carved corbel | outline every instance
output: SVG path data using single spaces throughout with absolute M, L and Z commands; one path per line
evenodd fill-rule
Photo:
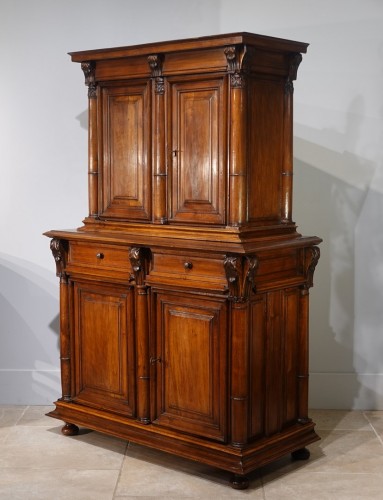
M 229 46 L 224 49 L 224 51 L 227 61 L 227 70 L 230 75 L 230 84 L 232 88 L 244 88 L 246 84 L 245 65 L 245 61 L 247 53 L 247 49 L 246 44 L 242 46 Z
M 285 83 L 285 93 L 288 94 L 292 94 L 294 91 L 293 81 L 296 80 L 298 68 L 302 60 L 302 56 L 301 53 L 292 53 L 290 56 L 289 65 L 289 69 L 288 76 Z
M 224 260 L 224 265 L 229 291 L 229 299 L 235 302 L 240 303 L 246 302 L 249 300 L 251 291 L 255 292 L 255 276 L 258 266 L 258 259 L 254 256 L 245 256 L 227 255 Z
M 88 98 L 96 98 L 97 96 L 97 85 L 95 79 L 95 70 L 96 66 L 94 61 L 90 61 L 86 62 L 82 62 L 81 64 L 81 68 L 84 73 L 85 79 L 85 85 L 88 86 Z
M 151 73 L 151 77 L 154 79 L 155 85 L 155 94 L 164 94 L 164 79 L 162 75 L 163 58 L 163 54 L 154 54 L 149 56 L 147 58 Z
M 302 289 L 306 291 L 313 286 L 313 278 L 315 269 L 320 257 L 320 250 L 318 246 L 314 246 L 305 249 L 305 254 L 304 267 L 305 265 L 304 273 L 306 280 L 305 284 L 303 285 Z
M 66 269 L 66 258 L 68 250 L 68 241 L 64 240 L 53 238 L 50 243 L 50 248 L 52 252 L 55 261 L 56 267 L 56 275 L 61 279 L 66 278 L 65 267 Z
M 134 275 L 134 279 L 137 286 L 144 286 L 144 281 L 146 276 L 148 272 L 150 256 L 150 251 L 146 248 L 136 247 L 132 247 L 129 252 L 129 257 L 132 267 Z

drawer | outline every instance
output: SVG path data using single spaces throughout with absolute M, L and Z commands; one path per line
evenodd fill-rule
M 223 260 L 197 257 L 188 255 L 155 254 L 153 261 L 153 272 L 169 274 L 167 273 L 191 276 L 224 276 Z
M 68 263 L 71 265 L 89 266 L 95 268 L 130 270 L 131 266 L 129 258 L 129 248 L 125 247 L 112 245 L 80 242 L 70 242 L 69 258 Z

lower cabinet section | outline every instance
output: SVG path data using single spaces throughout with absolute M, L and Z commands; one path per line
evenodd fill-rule
M 153 267 L 153 251 L 146 247 L 104 245 L 102 253 L 109 262 L 99 265 L 97 244 L 88 251 L 86 241 L 73 252 L 71 240 L 53 244 L 60 274 L 60 336 L 62 383 L 62 398 L 56 402 L 56 408 L 50 415 L 65 421 L 64 434 L 72 434 L 81 425 L 218 467 L 241 476 L 288 453 L 307 458 L 303 448 L 318 439 L 308 413 L 308 292 L 319 253 L 312 247 L 292 249 L 296 270 L 289 264 L 288 272 L 278 281 L 270 262 L 277 252 L 254 255 L 214 255 L 214 266 L 207 262 L 204 268 L 210 279 L 208 288 L 198 278 L 200 270 L 195 252 L 186 262 L 196 262 L 193 279 L 189 279 L 190 265 L 167 269 L 165 278 L 161 268 L 163 256 Z M 113 255 L 129 257 L 120 272 Z M 262 269 L 262 278 L 257 284 L 256 273 L 258 267 Z M 233 484 L 242 487 L 245 483 L 237 476 Z M 227 279 L 227 288 L 222 287 L 222 276 Z M 267 282 L 267 268 L 271 277 Z

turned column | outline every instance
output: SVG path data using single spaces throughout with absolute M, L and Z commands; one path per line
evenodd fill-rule
M 98 184 L 99 180 L 97 140 L 97 87 L 95 81 L 95 63 L 93 61 L 80 63 L 85 76 L 85 83 L 88 87 L 88 178 L 89 200 L 89 217 L 97 218 L 99 214 L 98 199 Z
M 313 275 L 320 256 L 320 248 L 315 246 L 304 249 L 304 260 L 306 280 L 304 285 L 300 288 L 300 314 L 299 327 L 298 350 L 298 422 L 304 424 L 310 421 L 308 414 L 309 373 L 309 362 L 308 358 L 309 354 L 309 288 L 313 286 Z
M 67 251 L 68 245 L 66 241 L 57 239 L 52 239 L 50 245 L 51 250 L 56 264 L 56 274 L 60 279 L 60 365 L 61 369 L 62 401 L 71 401 L 71 357 L 70 338 L 69 315 L 69 291 L 68 278 L 65 272 Z
M 131 248 L 130 253 L 130 259 L 135 278 L 135 310 L 136 332 L 136 369 L 137 391 L 137 419 L 141 422 L 146 424 L 150 422 L 150 367 L 149 344 L 148 296 L 148 288 L 145 284 L 145 278 L 147 273 L 149 252 L 146 248 Z
M 243 71 L 242 66 L 246 51 L 245 47 L 226 47 L 225 54 L 227 59 L 230 85 L 230 105 L 229 112 L 230 116 L 229 157 L 229 225 L 238 226 L 246 222 L 247 216 L 247 150 L 245 146 L 247 137 L 247 99 L 246 76 Z
M 293 83 L 297 76 L 297 71 L 302 58 L 301 53 L 291 55 L 288 78 L 286 80 L 284 88 L 284 103 L 283 126 L 283 151 L 281 189 L 281 222 L 287 223 L 292 222 L 292 207 L 293 185 L 293 94 L 294 90 Z
M 149 55 L 148 61 L 151 71 L 153 86 L 153 99 L 154 105 L 153 128 L 153 222 L 159 224 L 166 224 L 168 220 L 167 217 L 167 179 L 166 158 L 165 135 L 165 83 L 162 74 L 162 55 Z
M 257 259 L 253 256 L 242 257 L 244 256 L 230 255 L 225 257 L 224 264 L 228 284 L 231 316 L 230 322 L 231 326 L 231 360 L 230 383 L 231 445 L 242 447 L 247 443 L 248 437 L 249 402 L 249 371 L 250 367 L 249 354 L 250 331 L 249 318 L 249 303 L 250 295 L 254 288 L 254 278 L 257 267 Z

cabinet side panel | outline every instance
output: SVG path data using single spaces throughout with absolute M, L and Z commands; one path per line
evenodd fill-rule
M 251 324 L 250 351 L 250 396 L 251 400 L 250 405 L 250 437 L 256 437 L 262 435 L 264 430 L 265 394 L 265 353 L 266 331 L 266 299 L 265 294 L 257 297 L 256 301 L 251 304 L 251 314 L 250 318 Z
M 297 407 L 298 397 L 297 387 L 298 381 L 297 377 L 298 373 L 298 361 L 299 351 L 298 344 L 299 324 L 298 320 L 299 310 L 299 290 L 295 288 L 286 290 L 284 298 L 284 317 L 285 339 L 285 359 L 284 364 L 285 372 L 284 376 L 285 384 L 285 406 L 284 425 L 295 423 L 297 419 L 298 405 Z
M 265 434 L 268 436 L 276 432 L 280 431 L 282 422 L 283 402 L 283 378 L 284 374 L 283 357 L 284 346 L 283 329 L 282 305 L 283 301 L 283 294 L 281 290 L 267 293 L 267 330 L 265 352 L 266 373 L 265 374 L 265 392 L 266 396 L 265 415 Z
M 249 79 L 248 152 L 248 222 L 254 222 L 268 220 L 279 222 L 281 217 L 281 174 L 283 155 L 282 147 L 283 137 L 283 85 L 277 82 L 262 80 Z

